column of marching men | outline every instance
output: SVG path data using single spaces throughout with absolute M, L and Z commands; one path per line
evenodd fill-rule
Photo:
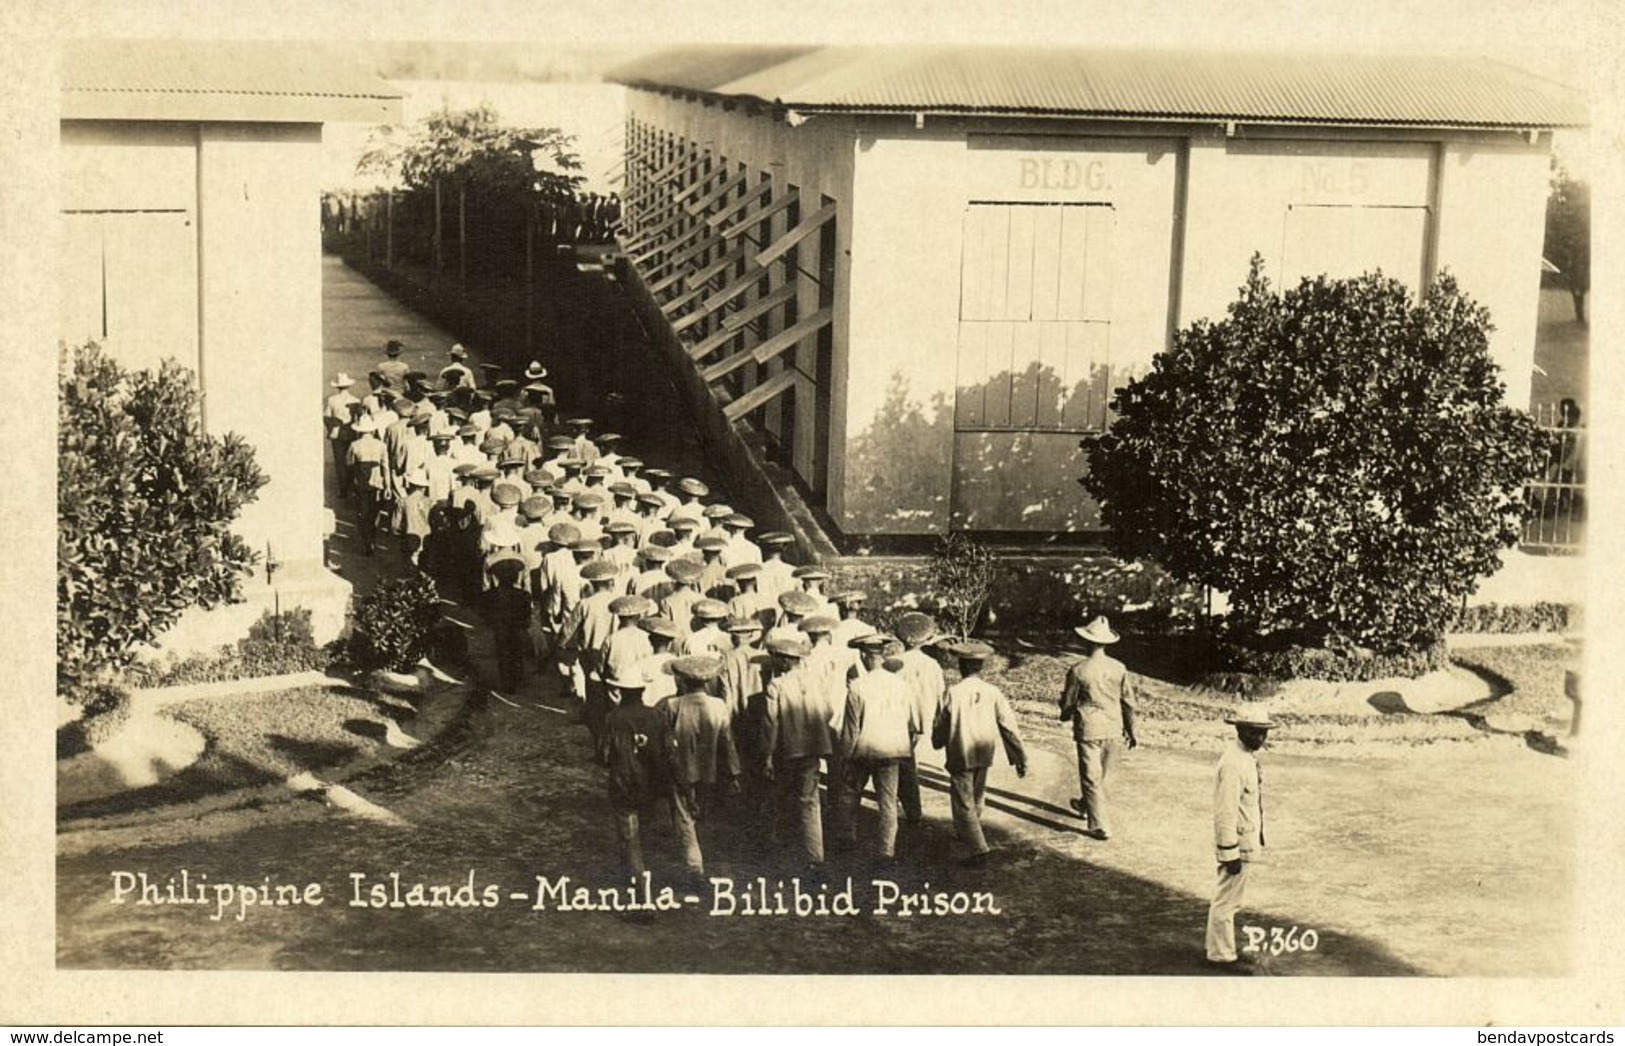
M 703 850 L 726 794 L 757 856 L 787 855 L 814 870 L 824 863 L 826 827 L 840 847 L 856 846 L 856 812 L 866 787 L 874 790 L 881 815 L 877 859 L 895 860 L 899 821 L 915 829 L 922 821 L 917 751 L 929 744 L 944 750 L 955 831 L 970 867 L 984 863 L 989 849 L 980 825 L 987 771 L 1000 744 L 1019 774 L 1027 769 L 1021 735 L 1006 697 L 979 675 L 993 649 L 982 642 L 941 638 L 927 614 L 906 613 L 890 636 L 864 622 L 864 592 L 825 592 L 829 571 L 784 560 L 792 535 L 757 531 L 754 520 L 715 500 L 704 482 L 651 466 L 620 451 L 620 436 L 560 410 L 538 362 L 514 380 L 489 364 L 481 381 L 457 345 L 439 374 L 411 371 L 392 340 L 359 398 L 349 374 L 336 375 L 325 412 L 340 494 L 355 505 L 362 552 L 376 555 L 382 532 L 397 536 L 401 556 L 463 602 L 481 607 L 495 643 L 498 691 L 513 693 L 531 670 L 559 673 L 608 772 L 608 789 L 628 875 L 645 872 L 639 820 L 662 806 L 670 810 L 688 872 L 704 875 Z M 960 679 L 949 687 L 942 660 L 957 661 Z

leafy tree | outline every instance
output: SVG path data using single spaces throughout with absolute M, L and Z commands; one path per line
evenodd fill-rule
M 1573 178 L 1559 165 L 1555 169 L 1547 207 L 1544 254 L 1560 271 L 1558 278 L 1571 294 L 1576 322 L 1587 323 L 1586 300 L 1589 290 L 1590 262 L 1590 188 L 1587 182 Z
M 433 191 L 437 183 L 465 189 L 472 195 L 490 199 L 519 200 L 534 198 L 563 203 L 573 198 L 583 176 L 573 173 L 581 168 L 573 137 L 556 128 L 524 128 L 503 126 L 494 108 L 485 105 L 458 111 L 444 109 L 430 114 L 409 128 L 387 127 L 375 135 L 357 165 L 358 172 L 397 177 L 408 192 Z
M 239 597 L 242 577 L 252 568 L 257 555 L 228 527 L 267 480 L 255 463 L 252 448 L 233 432 L 219 438 L 202 432 L 198 395 L 192 372 L 169 360 L 157 371 L 129 372 L 94 343 L 66 351 L 59 374 L 57 685 L 69 697 L 101 675 L 129 664 L 138 645 L 152 642 L 190 606 L 213 607 Z
M 1312 645 L 1355 645 L 1390 651 L 1421 645 L 1442 632 L 1465 594 L 1497 566 L 1497 552 L 1518 540 L 1523 511 L 1520 486 L 1540 472 L 1549 441 L 1526 414 L 1509 408 L 1488 348 L 1489 316 L 1442 273 L 1418 303 L 1400 283 L 1373 272 L 1350 280 L 1306 279 L 1283 295 L 1272 290 L 1255 255 L 1246 284 L 1224 320 L 1198 322 L 1179 333 L 1145 376 L 1124 386 L 1113 399 L 1113 428 L 1093 443 L 1087 486 L 1128 551 L 1153 554 L 1176 576 L 1227 591 L 1240 624 Z

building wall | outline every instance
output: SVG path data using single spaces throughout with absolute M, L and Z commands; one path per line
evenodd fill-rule
M 1526 402 L 1533 351 L 1548 142 L 1516 144 L 1508 136 L 1456 136 L 1450 143 L 1409 132 L 1334 131 L 1227 137 L 1221 129 L 1130 130 L 1078 124 L 1073 134 L 993 133 L 998 127 L 814 118 L 795 129 L 762 116 L 632 91 L 632 115 L 747 164 L 767 163 L 777 178 L 837 199 L 841 272 L 836 300 L 827 511 L 847 536 L 933 534 L 953 529 L 1082 533 L 1099 528 L 1099 512 L 1075 480 L 1088 468 L 1078 440 L 1110 423 L 1105 403 L 1116 386 L 1143 371 L 1175 330 L 1198 319 L 1222 317 L 1258 252 L 1273 283 L 1284 288 L 1306 275 L 1352 276 L 1376 267 L 1421 294 L 1440 266 L 1453 270 L 1465 291 L 1489 308 L 1496 328 L 1492 343 L 1516 405 Z M 796 426 L 796 474 L 811 483 L 810 425 Z M 797 368 L 811 374 L 811 340 L 796 351 Z M 776 404 L 765 412 L 769 431 L 778 426 Z
M 198 362 L 197 294 L 197 128 L 192 124 L 73 122 L 63 124 L 61 136 L 61 175 L 62 245 L 59 280 L 62 336 L 72 341 L 98 340 L 133 367 L 155 367 L 167 356 L 196 371 Z
M 1491 351 L 1501 367 L 1509 404 L 1521 407 L 1529 403 L 1538 308 L 1545 211 L 1550 170 L 1549 143 L 1544 138 L 1538 146 L 1446 144 L 1441 156 L 1437 256 L 1438 266 L 1453 273 L 1462 289 L 1488 309 L 1495 327 L 1490 340 Z
M 252 446 L 268 482 L 234 527 L 254 549 L 282 565 L 273 581 L 285 607 L 305 600 L 289 598 L 292 588 L 321 592 L 319 632 L 336 634 L 343 612 L 343 592 L 334 601 L 327 589 L 343 585 L 322 569 L 329 517 L 322 488 L 324 447 L 315 390 L 321 389 L 321 256 L 318 208 L 322 128 L 317 124 L 64 121 L 61 150 L 61 215 L 64 228 L 60 330 L 64 338 L 102 340 L 127 366 L 154 367 L 165 357 L 174 358 L 200 375 L 204 425 L 212 433 L 237 432 Z M 243 615 L 196 615 L 178 630 L 223 641 L 235 638 L 214 626 Z M 270 599 L 263 568 L 246 593 Z
M 1087 467 L 1078 441 L 1105 421 L 1104 392 L 1121 379 L 1140 372 L 1166 342 L 1179 144 L 1174 140 L 1093 136 L 962 134 L 860 139 L 857 157 L 853 269 L 845 511 L 835 519 L 849 533 L 940 533 L 947 529 L 1073 531 L 1098 527 L 1098 513 L 1074 481 Z M 988 281 L 1000 285 L 989 302 Z
M 271 480 L 241 518 L 239 530 L 252 545 L 291 567 L 321 563 L 325 525 L 322 428 L 312 403 L 312 390 L 322 388 L 320 232 L 318 218 L 321 125 L 205 124 L 201 126 L 199 174 L 201 323 L 206 422 L 211 431 L 236 431 L 255 447 L 258 461 Z

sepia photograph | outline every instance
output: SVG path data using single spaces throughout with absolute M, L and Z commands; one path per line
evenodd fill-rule
M 839 4 L 825 12 L 686 19 L 663 7 L 561 12 L 494 3 L 461 24 L 450 4 L 282 26 L 222 9 L 192 29 L 73 18 L 51 48 L 47 315 L 56 350 L 54 851 L 45 884 L 55 972 L 725 975 L 743 993 L 765 975 L 863 975 L 874 1021 L 895 978 L 1143 978 L 1217 995 L 1237 977 L 1456 981 L 1587 978 L 1585 856 L 1597 755 L 1587 645 L 1608 641 L 1586 603 L 1601 530 L 1587 429 L 1613 398 L 1591 395 L 1591 189 L 1600 167 L 1593 43 L 1551 10 L 1441 5 L 1412 33 L 1403 6 L 1211 30 L 1173 10 L 1030 9 L 1011 25 L 969 4 L 958 22 Z M 827 999 L 821 1022 L 856 1020 Z

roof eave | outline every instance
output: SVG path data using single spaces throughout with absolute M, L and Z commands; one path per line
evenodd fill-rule
M 399 123 L 403 117 L 401 96 L 352 96 L 227 92 L 132 91 L 67 89 L 61 95 L 60 119 L 147 121 L 203 121 L 273 123 Z
M 850 115 L 943 118 L 995 118 L 1130 122 L 1160 122 L 1190 124 L 1224 124 L 1260 126 L 1308 126 L 1370 128 L 1390 127 L 1411 130 L 1504 130 L 1518 132 L 1584 128 L 1590 125 L 1586 120 L 1498 121 L 1446 120 L 1412 120 L 1389 118 L 1330 118 L 1210 113 L 1161 113 L 981 107 L 840 106 L 750 99 L 763 106 L 793 111 L 804 116 L 823 115 Z

